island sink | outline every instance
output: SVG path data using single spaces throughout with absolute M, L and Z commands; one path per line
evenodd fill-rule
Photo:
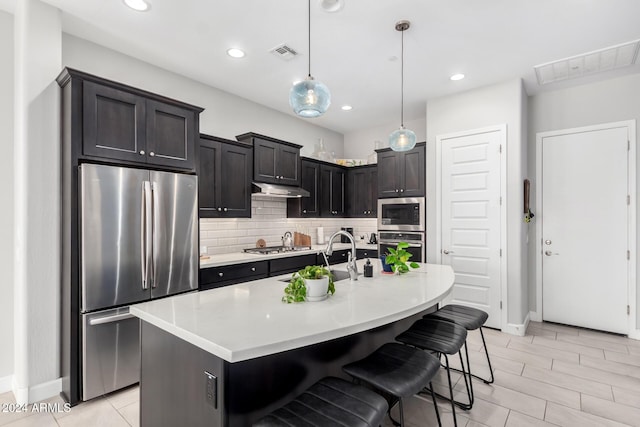
M 341 270 L 331 270 L 332 275 L 333 273 L 333 278 L 334 282 L 336 282 L 350 278 L 350 276 L 349 272 Z M 279 280 L 283 282 L 288 282 L 290 281 L 290 277 L 286 278 L 280 279 Z M 362 275 L 359 272 L 358 275 Z

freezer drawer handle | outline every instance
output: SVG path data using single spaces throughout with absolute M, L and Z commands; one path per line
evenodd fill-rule
M 89 321 L 89 325 L 92 326 L 115 322 L 124 320 L 136 317 L 129 313 L 123 313 L 121 314 L 101 317 L 92 319 Z

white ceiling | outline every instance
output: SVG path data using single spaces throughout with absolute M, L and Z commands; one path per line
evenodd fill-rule
M 347 0 L 342 12 L 326 13 L 319 6 L 319 0 L 312 0 L 312 75 L 330 87 L 333 104 L 326 114 L 312 122 L 342 133 L 400 121 L 400 33 L 393 28 L 398 20 L 409 19 L 412 25 L 405 35 L 405 120 L 425 117 L 425 103 L 429 99 L 515 78 L 523 78 L 528 94 L 640 71 L 640 61 L 633 67 L 542 87 L 537 85 L 533 66 L 640 38 L 640 0 Z M 63 10 L 63 28 L 65 32 L 89 40 L 291 115 L 287 93 L 293 81 L 304 78 L 307 73 L 307 1 L 300 0 L 153 0 L 151 10 L 142 14 L 128 9 L 121 0 L 43 0 Z M 275 57 L 267 51 L 283 42 L 300 52 L 299 56 L 288 62 Z M 226 55 L 226 49 L 233 46 L 247 51 L 245 59 L 232 59 Z M 0 0 L 0 8 L 11 11 L 15 0 Z M 467 76 L 463 81 L 451 82 L 448 76 L 461 72 Z M 353 111 L 344 112 L 339 107 L 344 104 L 353 105 Z

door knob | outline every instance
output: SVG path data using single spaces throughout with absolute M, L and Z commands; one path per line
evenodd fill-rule
M 545 240 L 545 245 L 551 245 L 552 243 L 552 241 L 550 240 Z
M 447 255 L 455 253 L 453 251 L 445 250 L 443 250 L 443 254 Z
M 560 254 L 557 253 L 552 253 L 552 251 L 548 250 L 543 253 L 547 256 L 558 255 Z

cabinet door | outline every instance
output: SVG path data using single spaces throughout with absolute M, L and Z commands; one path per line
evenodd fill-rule
M 333 217 L 333 212 L 331 204 L 332 175 L 331 170 L 329 167 L 322 165 L 320 169 L 320 213 L 322 217 Z
M 320 180 L 320 165 L 313 162 L 302 161 L 301 172 L 301 187 L 311 193 L 309 197 L 300 198 L 301 210 L 301 216 L 306 217 L 316 217 L 320 216 L 319 202 Z
M 373 167 L 369 169 L 369 180 L 368 178 L 369 185 L 369 189 L 368 189 L 370 197 L 369 214 L 368 216 L 375 218 L 377 217 L 377 210 L 378 188 L 378 171 L 377 167 Z
M 280 145 L 276 161 L 276 174 L 278 183 L 286 185 L 293 185 L 300 186 L 300 150 L 297 148 L 284 145 Z
M 145 142 L 146 138 L 145 115 L 146 104 L 145 99 L 127 92 L 87 81 L 83 81 L 83 154 L 88 155 L 127 161 L 146 162 L 146 152 Z
M 194 154 L 197 129 L 195 112 L 187 109 L 154 101 L 148 99 L 146 107 L 146 129 L 148 163 L 192 170 L 195 165 Z
M 401 183 L 401 197 L 421 197 L 425 196 L 425 165 L 426 161 L 425 156 L 425 146 L 421 145 L 409 151 L 402 153 L 401 175 L 400 179 Z
M 281 181 L 275 177 L 277 176 L 276 169 L 278 154 L 278 149 L 280 144 L 255 138 L 254 141 L 254 180 L 267 183 L 278 183 Z
M 378 153 L 378 197 L 380 198 L 399 197 L 399 191 L 401 186 L 399 177 L 400 175 L 400 159 L 397 152 L 387 151 L 386 152 Z
M 331 184 L 331 206 L 335 216 L 345 216 L 346 212 L 345 196 L 346 174 L 344 170 L 338 168 L 332 169 Z
M 347 211 L 349 217 L 369 217 L 368 213 L 370 206 L 370 199 L 371 199 L 369 178 L 370 180 L 370 174 L 368 169 L 359 168 L 349 170 L 348 173 L 349 183 L 347 193 Z
M 222 147 L 220 142 L 210 140 L 201 138 L 199 150 L 199 167 L 197 172 L 199 179 L 199 213 L 200 217 L 217 217 L 220 215 L 217 209 L 220 207 L 221 175 L 221 151 Z
M 244 147 L 228 144 L 222 144 L 222 179 L 217 181 L 217 188 L 221 197 L 220 205 L 222 209 L 224 217 L 237 217 L 251 218 L 251 191 L 252 169 L 253 165 L 252 152 L 250 147 Z

